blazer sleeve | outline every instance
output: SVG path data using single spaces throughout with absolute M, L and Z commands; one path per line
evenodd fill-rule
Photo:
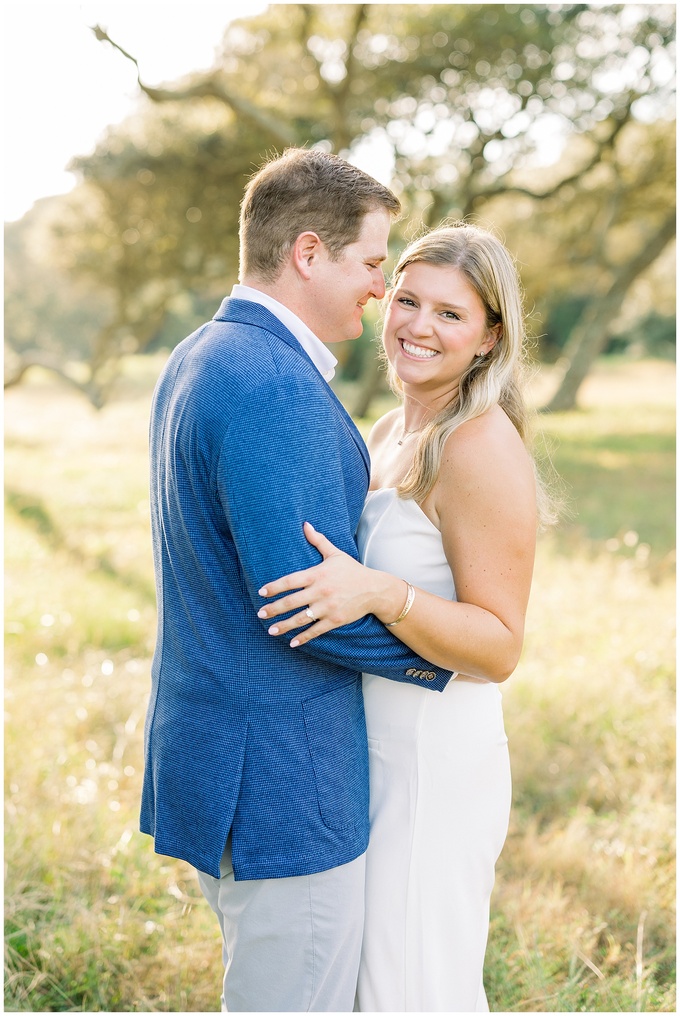
M 223 439 L 216 477 L 217 492 L 235 543 L 247 590 L 255 612 L 266 602 L 257 592 L 267 581 L 319 563 L 319 554 L 304 538 L 303 523 L 309 521 L 343 551 L 358 559 L 353 520 L 359 518 L 368 479 L 360 453 L 329 395 L 315 379 L 295 378 L 278 379 L 249 394 L 233 417 Z M 303 652 L 327 662 L 442 691 L 452 674 L 416 655 L 371 614 L 321 636 L 291 652 Z

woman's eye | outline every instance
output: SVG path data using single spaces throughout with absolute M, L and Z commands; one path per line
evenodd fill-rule
M 398 300 L 399 303 L 406 306 L 415 306 L 414 301 L 408 298 L 404 297 L 399 297 Z
M 454 312 L 446 311 L 447 312 L 443 312 L 443 316 L 448 320 L 459 320 L 459 315 Z

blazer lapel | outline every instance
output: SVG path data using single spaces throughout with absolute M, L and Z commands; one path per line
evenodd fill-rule
M 370 458 L 365 444 L 355 424 L 340 401 L 295 337 L 276 316 L 263 306 L 253 301 L 226 297 L 212 320 L 246 324 L 265 329 L 290 346 L 316 374 L 328 396 L 335 405 L 345 426 L 362 456 L 368 474 L 370 477 Z
M 370 457 L 365 443 L 351 417 L 333 391 L 328 383 L 324 381 L 329 396 L 337 406 L 343 420 L 351 436 L 360 452 L 366 468 L 367 474 L 370 480 Z

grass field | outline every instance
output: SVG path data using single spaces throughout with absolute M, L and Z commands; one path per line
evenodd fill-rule
M 147 506 L 146 422 L 156 361 L 135 359 L 118 399 L 98 414 L 85 401 L 41 375 L 6 394 L 6 820 L 6 1011 L 212 1011 L 218 1009 L 221 963 L 217 927 L 188 865 L 152 853 L 151 842 L 137 832 L 142 736 L 155 617 Z M 564 482 L 572 513 L 555 532 L 541 536 L 523 660 L 503 691 L 515 786 L 511 832 L 498 869 L 487 963 L 488 994 L 492 1011 L 675 1011 L 674 851 L 674 371 L 668 363 L 618 363 L 601 366 L 586 383 L 581 411 L 540 418 L 542 442 Z

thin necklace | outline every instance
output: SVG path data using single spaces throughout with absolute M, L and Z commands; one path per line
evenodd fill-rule
M 423 427 L 420 427 L 413 430 L 404 429 L 400 437 L 397 442 L 397 446 L 402 446 L 403 442 L 407 436 L 418 433 Z
M 428 416 L 432 411 L 422 403 L 418 402 L 418 400 L 413 400 L 425 410 L 425 414 L 419 426 L 411 430 L 404 428 L 402 431 L 401 435 L 397 441 L 397 446 L 402 446 L 404 441 L 407 437 L 420 432 L 425 428 L 428 422 Z

